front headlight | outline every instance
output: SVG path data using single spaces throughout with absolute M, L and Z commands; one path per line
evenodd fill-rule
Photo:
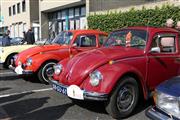
M 31 66 L 33 61 L 32 58 L 28 58 L 26 62 L 27 67 L 28 66 Z
M 53 66 L 54 70 L 54 72 L 57 76 L 58 75 L 61 73 L 63 66 L 60 64 L 55 65 Z
M 100 82 L 103 78 L 102 74 L 100 73 L 102 72 L 95 70 L 97 71 L 92 72 L 89 76 L 90 76 L 90 84 L 93 86 L 98 86 Z
M 169 114 L 174 116 L 178 118 L 180 118 L 180 99 L 177 97 L 172 96 L 161 92 L 160 91 L 156 91 L 156 96 L 155 101 L 157 106 L 161 109 L 165 111 Z

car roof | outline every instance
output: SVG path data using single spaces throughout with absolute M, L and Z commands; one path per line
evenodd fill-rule
M 98 34 L 96 33 L 101 34 L 102 34 L 107 36 L 108 34 L 108 33 L 98 30 L 70 30 L 68 31 L 76 34 L 83 34 L 87 33 Z

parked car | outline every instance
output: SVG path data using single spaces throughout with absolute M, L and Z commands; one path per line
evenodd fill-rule
M 168 28 L 142 27 L 129 27 L 123 29 L 112 32 L 109 36 L 106 42 L 104 47 L 97 49 L 81 53 L 75 56 L 71 59 L 66 59 L 61 61 L 56 65 L 54 67 L 54 71 L 53 80 L 51 80 L 53 89 L 60 93 L 65 95 L 73 99 L 84 100 L 89 100 L 104 101 L 106 108 L 107 112 L 114 118 L 123 118 L 128 116 L 132 113 L 135 108 L 140 97 L 145 99 L 149 98 L 150 94 L 158 84 L 165 80 L 169 78 L 180 74 L 180 48 L 179 34 L 176 30 Z
M 36 45 L 28 45 L 22 44 L 23 38 L 19 37 L 14 37 L 16 38 L 11 38 L 11 45 L 9 46 L 2 46 L 2 39 L 0 39 L 0 64 L 2 64 L 2 66 L 7 67 L 11 64 L 11 59 L 13 59 L 13 56 L 24 50 L 34 46 Z
M 146 111 L 146 115 L 153 120 L 180 120 L 180 76 L 179 76 L 172 78 L 160 84 L 156 89 L 154 95 L 154 100 L 156 105 L 155 106 L 150 108 Z
M 48 83 L 50 78 L 51 78 L 53 72 L 53 68 L 52 67 L 59 61 L 65 58 L 70 57 L 80 52 L 89 50 L 100 47 L 105 39 L 104 39 L 108 34 L 104 32 L 96 30 L 72 30 L 68 31 L 64 31 L 59 34 L 49 45 L 45 45 L 39 46 L 26 50 L 22 52 L 16 57 L 15 64 L 16 66 L 15 71 L 17 74 L 24 75 L 33 75 L 31 74 L 37 75 L 37 78 L 43 83 Z

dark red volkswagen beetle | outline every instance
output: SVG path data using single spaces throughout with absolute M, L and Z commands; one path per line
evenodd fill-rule
M 85 100 L 91 100 L 104 101 L 106 108 L 107 112 L 114 118 L 121 118 L 129 116 L 135 108 L 140 97 L 144 97 L 144 99 L 148 99 L 150 96 L 150 94 L 158 84 L 167 79 L 180 74 L 180 34 L 176 30 L 168 28 L 142 27 L 129 27 L 116 31 L 112 32 L 106 42 L 104 47 L 97 49 L 81 53 L 82 54 L 77 55 L 71 59 L 69 58 L 58 63 L 54 68 L 55 72 L 54 75 L 54 79 L 52 82 L 53 89 L 69 97 L 74 99 Z

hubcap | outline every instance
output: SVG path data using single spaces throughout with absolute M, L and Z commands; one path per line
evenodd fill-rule
M 134 101 L 135 95 L 135 93 L 133 91 L 133 86 L 129 85 L 125 85 L 121 88 L 120 89 L 117 95 L 117 107 L 119 110 L 120 111 L 124 111 L 124 112 L 129 110 L 132 106 Z
M 49 79 L 50 81 L 52 77 L 54 72 L 53 65 L 55 65 L 55 63 L 49 63 L 45 65 L 42 71 L 42 78 L 43 76 L 44 81 L 49 82 Z

